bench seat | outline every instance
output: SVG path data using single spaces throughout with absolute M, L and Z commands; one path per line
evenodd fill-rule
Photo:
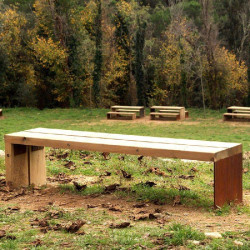
M 162 112 L 165 113 L 163 112 L 167 113 L 165 112 L 170 113 L 178 113 L 179 115 L 179 111 L 177 110 L 169 110 L 165 109 L 167 110 L 160 110 L 157 112 Z M 187 111 L 185 111 L 185 118 L 189 118 L 189 112 Z
M 114 119 L 118 117 L 123 116 L 130 117 L 132 121 L 133 120 L 136 119 L 136 113 L 134 112 L 135 113 L 131 112 L 117 112 L 111 111 L 107 113 L 107 119 Z
M 140 112 L 140 110 L 136 109 L 131 110 L 133 109 L 118 109 L 115 111 L 120 112 Z
M 5 154 L 6 176 L 6 182 L 8 186 L 17 187 L 31 185 L 37 186 L 46 184 L 45 147 L 63 148 L 70 149 L 94 151 L 158 157 L 210 161 L 214 162 L 214 202 L 215 206 L 221 206 L 232 201 L 236 202 L 242 202 L 242 145 L 237 143 L 230 143 L 206 141 L 177 139 L 156 137 L 125 135 L 67 130 L 38 128 L 5 135 Z
M 151 120 L 155 120 L 157 116 L 160 120 L 160 118 L 165 117 L 176 118 L 174 119 L 179 120 L 180 118 L 180 114 L 178 113 L 171 113 L 155 112 L 151 112 L 150 114 L 150 118 Z
M 250 113 L 224 113 L 224 119 L 225 121 L 230 120 L 233 118 L 245 118 L 250 119 Z

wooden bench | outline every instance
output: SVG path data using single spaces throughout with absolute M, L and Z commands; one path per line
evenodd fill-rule
M 236 203 L 242 202 L 242 145 L 237 143 L 230 143 L 192 140 L 188 140 L 165 138 L 102 133 L 52 129 L 38 128 L 5 135 L 5 149 L 6 181 L 7 185 L 13 187 L 32 185 L 38 186 L 46 184 L 45 152 L 44 147 L 49 147 L 82 150 L 106 152 L 159 157 L 185 159 L 208 161 L 214 162 L 214 202 L 215 206 L 221 206 L 232 201 Z
M 234 120 L 233 119 L 233 118 L 250 119 L 250 107 L 242 107 L 236 106 L 232 106 L 227 108 L 227 113 L 224 113 L 223 116 L 224 121 Z
M 157 116 L 159 119 L 163 117 L 167 117 L 176 118 L 176 120 L 184 120 L 186 117 L 185 109 L 184 107 L 170 106 L 152 106 L 150 109 L 150 119 L 155 119 Z M 175 114 L 175 116 L 170 114 Z M 162 116 L 161 114 L 162 112 Z
M 112 112 L 108 112 L 107 115 L 107 119 L 117 119 L 115 118 L 123 116 L 131 118 L 131 120 L 137 119 L 136 118 L 136 113 L 126 112 L 116 112 L 110 111 Z
M 157 112 L 150 112 L 150 118 L 151 120 L 155 120 L 157 117 L 160 118 L 166 117 L 167 118 L 172 117 L 170 118 L 175 118 L 175 120 L 180 120 L 180 114 L 178 113 L 173 113 Z
M 160 112 L 167 113 L 165 112 L 172 113 L 176 113 L 176 110 L 159 110 L 159 112 Z M 187 111 L 185 111 L 185 117 L 186 119 L 189 118 L 189 112 Z
M 121 113 L 125 112 L 129 112 L 132 113 L 130 112 L 138 113 L 137 116 L 139 118 L 144 117 L 145 115 L 145 108 L 142 106 L 121 106 L 115 105 L 117 106 L 111 106 L 111 111 L 114 112 L 121 112 Z

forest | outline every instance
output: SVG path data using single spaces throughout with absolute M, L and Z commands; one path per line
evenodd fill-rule
M 186 107 L 208 107 L 217 110 L 228 105 L 250 105 L 250 50 L 250 1 L 244 0 L 77 0 L 0 0 L 0 106 L 5 107 L 25 106 L 42 108 L 64 107 L 108 107 L 113 104 L 130 105 L 182 105 Z

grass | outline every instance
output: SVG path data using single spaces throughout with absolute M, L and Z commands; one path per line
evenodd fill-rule
M 50 109 L 40 110 L 32 108 L 16 108 L 12 109 L 3 109 L 4 119 L 0 119 L 0 136 L 2 139 L 4 134 L 39 127 L 81 130 L 101 132 L 118 133 L 136 135 L 142 135 L 188 139 L 194 139 L 231 142 L 238 142 L 243 144 L 244 151 L 250 151 L 250 127 L 245 125 L 247 123 L 237 123 L 237 127 L 230 122 L 222 122 L 222 115 L 226 110 L 213 111 L 215 110 L 207 110 L 205 119 L 204 117 L 202 109 L 189 109 L 190 115 L 190 119 L 182 123 L 181 122 L 161 123 L 145 123 L 129 122 L 131 121 L 110 123 L 106 122 L 106 114 L 107 110 L 103 109 Z M 3 149 L 4 145 L 3 141 L 0 141 L 0 148 Z
M 177 223 L 174 224 L 170 226 L 169 225 L 169 230 L 171 233 L 172 234 L 171 237 L 167 237 L 166 236 L 165 241 L 167 245 L 180 246 L 187 245 L 189 239 L 190 240 L 195 240 L 200 241 L 205 239 L 205 235 L 204 234 L 197 231 L 198 230 L 194 230 L 189 226 L 184 225 Z
M 184 209 L 200 210 L 207 216 L 218 216 L 218 224 L 222 218 L 235 213 L 239 215 L 250 215 L 249 205 L 237 205 L 225 206 L 217 210 L 213 210 L 213 164 L 204 162 L 186 162 L 179 160 L 166 161 L 165 159 L 145 157 L 140 162 L 136 156 L 112 154 L 106 160 L 101 153 L 46 148 L 46 157 L 47 175 L 51 178 L 55 178 L 58 174 L 62 173 L 71 178 L 76 178 L 80 182 L 87 184 L 87 188 L 80 192 L 76 190 L 72 183 L 58 185 L 61 194 L 70 194 L 85 196 L 84 200 L 88 201 L 88 197 L 95 196 L 106 197 L 105 187 L 115 183 L 120 184 L 120 189 L 109 195 L 118 201 L 121 199 L 135 202 L 161 205 L 168 204 L 171 208 L 178 196 Z M 250 236 L 248 232 L 225 232 L 222 239 L 208 240 L 201 231 L 183 221 L 170 221 L 162 225 L 150 220 L 144 221 L 134 221 L 125 213 L 111 213 L 107 210 L 88 209 L 84 207 L 78 208 L 64 208 L 53 205 L 47 205 L 48 211 L 62 211 L 61 217 L 49 219 L 50 225 L 68 223 L 81 219 L 87 222 L 83 227 L 85 235 L 70 234 L 65 231 L 50 231 L 46 234 L 41 233 L 38 228 L 31 227 L 30 220 L 46 218 L 50 212 L 41 212 L 24 209 L 17 211 L 13 211 L 7 208 L 17 205 L 10 202 L 0 207 L 0 229 L 5 229 L 9 235 L 16 236 L 16 239 L 0 238 L 0 249 L 60 249 L 64 248 L 75 249 L 138 249 L 160 247 L 165 248 L 182 246 L 192 249 L 250 249 L 248 240 Z M 107 121 L 105 118 L 107 110 L 103 109 L 53 109 L 40 110 L 28 108 L 16 108 L 14 109 L 4 109 L 4 119 L 0 119 L 0 134 L 1 138 L 8 133 L 39 127 L 53 128 L 114 133 L 142 135 L 176 138 L 236 142 L 242 143 L 244 152 L 250 151 L 250 126 L 246 123 L 238 123 L 222 122 L 222 115 L 225 110 L 216 111 L 208 110 L 205 118 L 202 109 L 189 109 L 191 119 L 183 122 L 161 122 Z M 244 161 L 243 167 L 246 171 L 243 175 L 243 187 L 245 193 L 250 191 L 250 163 L 249 159 Z M 122 222 L 127 220 L 131 221 L 131 226 L 123 229 L 110 229 L 109 224 Z M 0 179 L 5 172 L 4 159 L 0 157 Z M 121 169 L 132 175 L 132 179 L 126 179 L 122 177 Z M 152 168 L 156 168 L 165 174 L 158 175 L 149 171 Z M 76 168 L 69 169 L 64 166 L 71 160 Z M 39 238 L 43 245 L 35 247 L 33 242 Z M 234 240 L 239 240 L 244 244 L 240 247 L 235 247 Z M 150 187 L 144 184 L 149 180 L 157 185 Z M 183 175 L 185 176 L 194 175 L 194 178 L 186 179 L 179 178 Z M 195 246 L 192 241 L 199 240 L 203 245 Z M 4 150 L 4 141 L 3 138 L 0 142 L 0 149 Z M 66 159 L 59 159 L 57 155 L 67 154 Z M 111 175 L 106 176 L 107 170 Z

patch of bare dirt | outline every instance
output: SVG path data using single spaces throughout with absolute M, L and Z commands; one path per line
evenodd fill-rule
M 144 203 L 132 202 L 117 196 L 111 193 L 107 193 L 99 195 L 80 196 L 80 195 L 69 193 L 61 194 L 58 188 L 50 185 L 48 188 L 41 190 L 33 190 L 18 192 L 9 200 L 5 198 L 10 196 L 8 191 L 4 192 L 0 191 L 0 206 L 8 207 L 13 203 L 20 211 L 24 210 L 45 211 L 47 206 L 54 206 L 59 207 L 65 210 L 74 210 L 78 208 L 94 209 L 96 211 L 105 211 L 123 220 L 127 217 L 127 221 L 136 221 L 138 220 L 144 223 L 144 217 L 146 219 L 145 223 L 153 223 L 158 225 L 162 225 L 174 222 L 190 225 L 201 231 L 216 231 L 220 232 L 231 231 L 245 231 L 249 229 L 250 223 L 249 217 L 245 214 L 240 214 L 233 210 L 229 215 L 217 216 L 213 213 L 206 212 L 202 209 L 185 207 L 181 205 L 177 204 L 175 206 L 169 205 L 157 205 L 150 203 Z M 250 192 L 244 192 L 244 201 L 249 204 L 250 198 Z

